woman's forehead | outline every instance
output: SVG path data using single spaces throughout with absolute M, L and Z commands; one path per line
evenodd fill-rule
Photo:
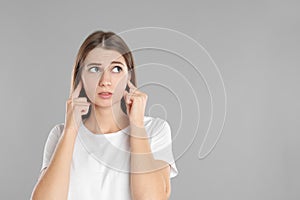
M 105 64 L 109 64 L 113 61 L 118 61 L 124 63 L 125 66 L 125 60 L 123 56 L 118 52 L 114 50 L 109 50 L 97 47 L 90 51 L 85 59 L 85 65 L 89 63 L 89 62 Z

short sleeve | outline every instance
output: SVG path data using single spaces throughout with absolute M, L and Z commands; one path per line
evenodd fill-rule
M 178 172 L 174 158 L 172 148 L 172 140 L 171 129 L 169 123 L 165 120 L 163 120 L 157 117 L 158 121 L 153 125 L 156 126 L 153 130 L 153 132 L 150 140 L 151 142 L 151 148 L 154 159 L 159 160 L 163 160 L 170 164 L 171 168 L 170 169 L 170 178 L 177 176 Z
M 46 167 L 48 167 L 49 164 L 55 149 L 60 137 L 62 132 L 63 124 L 57 124 L 51 129 L 45 144 L 44 149 L 42 165 L 40 172 Z

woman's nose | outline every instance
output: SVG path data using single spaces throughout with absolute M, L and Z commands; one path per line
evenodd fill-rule
M 111 79 L 109 72 L 110 71 L 105 70 L 104 71 L 101 75 L 99 82 L 99 84 L 100 86 L 111 85 L 111 81 L 110 77 Z

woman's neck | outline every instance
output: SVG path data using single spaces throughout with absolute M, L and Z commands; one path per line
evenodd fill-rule
M 86 127 L 92 132 L 96 134 L 100 133 L 101 134 L 111 133 L 116 132 L 127 127 L 129 124 L 129 119 L 127 115 L 123 112 L 120 106 L 121 105 L 116 104 L 111 107 L 107 107 L 105 108 L 92 105 L 91 110 L 90 116 L 86 119 L 83 122 Z

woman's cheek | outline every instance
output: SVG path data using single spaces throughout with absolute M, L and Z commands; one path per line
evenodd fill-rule
M 90 79 L 83 78 L 82 81 L 83 79 L 83 83 L 86 94 L 91 101 L 94 101 L 95 99 L 95 94 L 97 91 L 96 92 L 97 85 L 96 81 L 94 81 Z
M 125 90 L 127 85 L 127 76 L 124 76 L 119 82 L 119 84 L 118 84 L 120 88 L 120 90 L 122 93 L 122 95 Z
M 116 99 L 119 100 L 122 98 L 126 87 L 126 80 L 122 79 L 119 79 L 119 80 L 115 82 L 114 95 L 116 95 Z

